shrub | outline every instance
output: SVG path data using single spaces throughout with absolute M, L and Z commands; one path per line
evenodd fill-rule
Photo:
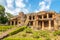
M 57 30 L 53 32 L 54 36 L 58 36 L 57 35 L 59 36 L 60 34 L 60 30 Z
M 40 36 L 39 32 L 35 31 L 33 34 L 33 38 L 39 38 Z
M 3 32 L 8 30 L 14 27 L 15 26 L 7 26 L 3 25 L 5 26 L 1 25 L 0 28 L 0 32 Z
M 46 37 L 46 40 L 52 40 L 48 37 Z
M 39 38 L 38 40 L 45 40 L 43 38 Z
M 22 27 L 21 27 L 17 29 L 16 30 L 11 32 L 10 34 L 9 32 L 9 35 L 13 35 L 17 33 L 22 31 L 28 27 L 24 26 Z
M 28 27 L 26 30 L 26 33 L 32 33 L 32 29 Z
M 26 37 L 26 33 L 23 33 L 22 36 L 25 37 Z
M 39 31 L 35 31 L 33 34 L 34 39 L 35 38 L 44 37 L 49 37 L 49 32 L 47 31 L 41 30 Z
M 42 30 L 40 32 L 40 36 L 45 37 L 49 36 L 49 32 Z
M 30 38 L 26 37 L 28 38 L 6 38 L 3 40 L 35 40 L 37 39 Z

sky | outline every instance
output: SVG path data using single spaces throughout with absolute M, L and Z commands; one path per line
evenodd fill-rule
M 60 0 L 0 0 L 0 5 L 3 5 L 5 8 L 6 9 L 5 12 L 8 12 L 12 14 L 16 15 L 20 12 L 24 12 L 25 14 L 34 12 L 45 11 L 54 10 L 52 11 L 60 12 Z

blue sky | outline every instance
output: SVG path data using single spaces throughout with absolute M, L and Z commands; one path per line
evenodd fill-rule
M 44 11 L 53 10 L 57 12 L 59 12 L 60 10 L 60 0 L 0 0 L 0 5 L 3 5 L 5 7 L 6 11 L 6 12 L 10 12 L 10 13 L 15 15 L 22 11 L 23 12 L 26 14 L 27 13 L 35 12 Z

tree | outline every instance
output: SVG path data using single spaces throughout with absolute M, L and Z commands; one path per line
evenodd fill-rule
M 5 14 L 5 9 L 1 4 L 0 6 L 0 22 L 1 24 L 5 24 L 8 20 Z
M 10 18 L 15 17 L 10 13 L 8 13 L 6 12 L 7 17 L 10 19 Z

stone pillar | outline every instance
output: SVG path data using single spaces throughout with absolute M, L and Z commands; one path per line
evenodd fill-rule
M 47 13 L 47 18 L 49 18 L 49 15 Z
M 49 30 L 51 30 L 51 20 L 49 20 Z
M 12 21 L 10 21 L 10 25 L 12 25 Z
M 51 16 L 54 18 L 54 15 Z
M 42 30 L 44 30 L 44 21 L 42 21 Z
M 19 25 L 19 21 L 17 19 L 17 25 Z
M 14 26 L 15 24 L 15 19 L 14 21 Z
M 38 15 L 36 15 L 35 18 L 35 20 L 38 20 Z
M 54 27 L 56 31 L 57 29 L 57 23 L 55 19 L 54 21 Z
M 29 16 L 28 14 L 26 20 L 29 20 Z
M 36 28 L 38 28 L 38 21 L 36 19 Z
M 43 20 L 43 16 L 42 14 L 42 18 Z
M 31 20 L 33 20 L 33 16 L 31 16 Z
M 35 14 L 35 19 L 33 20 L 36 20 L 36 16 Z
M 35 21 L 33 21 L 33 28 L 35 28 Z

